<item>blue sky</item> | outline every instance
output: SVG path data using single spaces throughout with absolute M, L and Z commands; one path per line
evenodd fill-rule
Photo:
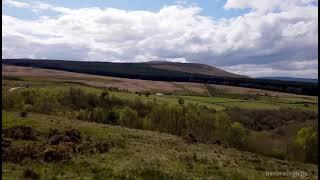
M 228 71 L 254 77 L 269 76 L 284 76 L 310 78 L 318 78 L 318 0 L 261 0 L 257 1 L 249 0 L 148 0 L 78 0 L 74 1 L 56 0 L 3 0 L 2 27 L 2 50 L 3 58 L 28 58 L 126 62 L 139 62 L 160 60 L 208 64 Z
M 248 12 L 248 9 L 231 9 L 227 10 L 223 8 L 223 7 L 227 0 L 186 0 L 182 1 L 172 0 L 79 0 L 75 1 L 57 0 L 44 0 L 41 2 L 49 3 L 55 6 L 59 6 L 71 8 L 75 9 L 80 8 L 96 7 L 107 8 L 109 7 L 127 10 L 152 11 L 154 12 L 159 11 L 162 7 L 167 6 L 179 4 L 183 4 L 196 5 L 202 8 L 201 15 L 207 16 L 211 17 L 215 19 L 236 17 L 245 13 Z M 23 10 L 5 6 L 3 9 L 4 13 L 24 19 L 36 19 L 37 15 L 27 10 Z M 46 14 L 51 15 L 56 15 L 56 13 L 50 13 L 46 12 Z M 31 2 L 26 0 L 22 2 Z

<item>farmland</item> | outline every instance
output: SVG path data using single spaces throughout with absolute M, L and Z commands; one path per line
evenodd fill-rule
M 278 109 L 282 107 L 287 107 L 296 108 L 315 111 L 317 110 L 317 99 L 313 97 L 297 97 L 293 94 L 292 97 L 276 97 L 256 96 L 251 99 L 250 95 L 246 96 L 235 97 L 231 95 L 228 98 L 228 95 L 213 97 L 206 96 L 174 95 L 166 95 L 160 96 L 156 95 L 144 96 L 140 96 L 133 92 L 109 92 L 113 95 L 125 99 L 131 99 L 140 98 L 144 101 L 153 101 L 155 100 L 159 102 L 177 104 L 179 98 L 183 98 L 186 103 L 190 103 L 207 106 L 213 108 L 217 110 L 222 110 L 226 108 L 239 107 L 251 109 Z M 14 87 L 17 85 L 26 83 L 31 88 L 35 88 L 54 91 L 61 90 L 65 89 L 71 86 L 81 88 L 89 92 L 102 92 L 104 88 L 92 86 L 85 83 L 81 84 L 74 82 L 59 83 L 54 81 L 48 81 L 44 82 L 41 78 L 22 78 L 23 82 L 17 81 L 10 81 L 9 85 L 8 83 L 9 81 L 4 80 L 3 84 L 7 84 L 8 85 L 3 88 L 8 89 L 8 87 Z M 46 84 L 46 86 L 42 85 Z
M 7 65 L 4 65 L 2 74 L 5 76 L 11 76 L 19 78 L 24 81 L 9 81 L 12 82 L 8 84 L 4 77 L 3 83 L 7 84 L 4 88 L 21 84 L 28 84 L 31 88 L 34 87 L 44 89 L 58 90 L 73 86 L 80 87 L 89 91 L 100 92 L 105 88 L 112 87 L 128 90 L 128 92 L 111 92 L 112 95 L 122 98 L 131 99 L 138 97 L 145 101 L 151 101 L 155 100 L 162 102 L 177 104 L 179 98 L 184 98 L 186 103 L 193 103 L 206 106 L 211 107 L 217 110 L 222 110 L 226 108 L 237 107 L 260 109 L 277 109 L 283 107 L 288 107 L 316 111 L 317 109 L 317 99 L 316 97 L 269 91 L 229 86 L 213 85 L 209 85 L 226 93 L 210 96 L 205 86 L 197 83 L 158 82 L 143 80 L 131 80 L 123 78 L 119 78 L 91 75 L 61 71 L 33 68 L 20 67 Z M 134 92 L 146 92 L 147 90 L 152 93 L 160 92 L 173 95 L 165 95 L 161 96 L 151 95 L 149 97 L 139 96 Z M 187 94 L 193 94 L 191 96 Z

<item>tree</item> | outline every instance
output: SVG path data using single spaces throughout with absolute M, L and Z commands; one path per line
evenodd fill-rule
M 107 123 L 107 114 L 104 109 L 101 108 L 101 107 L 97 107 L 93 109 L 93 120 L 94 122 L 103 123 Z
M 318 136 L 317 132 L 314 128 L 310 127 L 303 127 L 297 132 L 297 136 L 296 137 L 295 142 L 298 146 L 304 150 L 306 157 L 306 161 L 309 162 L 317 164 L 318 154 Z
M 140 127 L 140 124 L 138 124 L 138 113 L 134 110 L 129 107 L 127 107 L 123 108 L 120 112 L 120 116 L 119 121 L 120 125 L 122 125 L 124 126 L 133 128 Z
M 313 133 L 310 138 L 307 139 L 306 144 L 307 142 L 306 151 L 306 158 L 307 162 L 312 162 L 310 163 L 318 164 L 318 135 L 317 133 Z
M 117 124 L 118 118 L 116 111 L 113 109 L 109 111 L 107 115 L 107 117 L 108 123 L 113 124 Z
M 109 95 L 108 91 L 103 91 L 100 95 L 100 97 L 101 105 L 105 105 L 105 103 L 108 99 Z
M 223 112 L 224 111 L 221 111 L 214 113 L 213 118 L 214 133 L 215 137 L 221 140 L 222 141 L 227 141 L 228 137 L 228 134 L 227 134 L 229 130 L 231 125 L 231 121 L 230 118 L 227 113 Z
M 26 118 L 28 113 L 26 112 L 28 111 L 22 111 L 19 113 L 20 117 L 25 118 Z
M 211 118 L 214 117 L 213 113 L 209 112 L 207 112 L 198 107 L 194 105 L 188 105 L 185 109 L 185 113 L 181 113 L 186 115 L 185 116 L 185 123 L 181 125 L 185 124 L 186 134 L 190 133 L 198 139 L 198 140 L 202 141 L 206 141 L 210 140 L 214 136 L 216 132 L 214 120 L 214 119 Z
M 184 99 L 183 98 L 179 98 L 178 101 L 179 104 L 182 105 L 184 104 Z
M 246 131 L 242 124 L 239 122 L 235 122 L 231 125 L 228 136 L 228 141 L 230 144 L 231 145 L 237 148 L 241 148 L 245 145 L 246 137 Z

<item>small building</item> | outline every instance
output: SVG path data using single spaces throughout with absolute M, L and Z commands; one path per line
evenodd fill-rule
M 157 96 L 163 96 L 163 93 L 156 93 Z

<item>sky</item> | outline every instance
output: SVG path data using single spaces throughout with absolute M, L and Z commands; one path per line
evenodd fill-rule
M 25 58 L 123 62 L 167 61 L 201 63 L 217 67 L 228 71 L 253 77 L 280 76 L 307 78 L 318 78 L 318 1 L 312 0 L 151 0 L 79 0 L 75 1 L 55 0 L 45 0 L 41 1 L 31 0 L 2 0 L 2 58 Z

